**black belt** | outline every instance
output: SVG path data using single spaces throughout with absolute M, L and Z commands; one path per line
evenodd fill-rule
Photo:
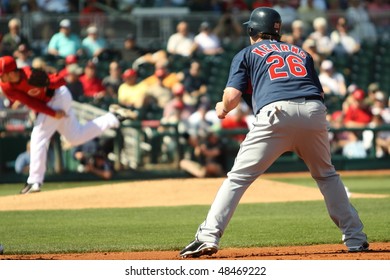
M 310 96 L 305 96 L 300 98 L 305 98 L 305 100 L 318 100 L 324 103 L 324 98 L 322 96 L 318 95 L 314 95 Z
M 305 96 L 293 98 L 294 99 L 298 99 L 303 98 L 307 101 L 308 100 L 317 100 L 322 102 L 323 104 L 324 102 L 324 98 L 322 96 L 318 95 L 313 95 L 311 96 Z M 260 111 L 261 109 L 260 109 L 256 112 L 256 116 Z

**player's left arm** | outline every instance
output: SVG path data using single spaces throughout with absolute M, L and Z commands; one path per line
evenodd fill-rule
M 238 106 L 241 100 L 242 92 L 239 90 L 235 88 L 231 87 L 226 87 L 224 91 L 223 97 L 221 101 L 216 104 L 216 111 L 218 118 L 222 119 L 225 118 L 228 113 L 232 110 Z

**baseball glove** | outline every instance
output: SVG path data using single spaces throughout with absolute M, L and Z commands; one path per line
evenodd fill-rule
M 50 81 L 48 75 L 44 70 L 33 68 L 31 73 L 29 77 L 28 78 L 28 84 L 32 86 L 39 87 L 45 87 L 49 85 L 50 83 Z

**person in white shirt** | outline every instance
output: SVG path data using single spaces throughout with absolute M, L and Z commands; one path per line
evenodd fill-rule
M 190 32 L 189 34 L 188 23 L 184 21 L 182 21 L 177 24 L 176 30 L 177 32 L 171 35 L 168 40 L 167 45 L 167 52 L 170 54 L 176 55 L 180 55 L 186 57 L 188 57 L 192 55 L 195 49 L 194 38 L 193 36 Z
M 336 28 L 336 29 L 331 32 L 330 37 L 331 40 L 334 45 L 334 49 L 333 50 L 334 54 L 339 55 L 351 55 L 359 51 L 360 49 L 360 42 L 353 38 L 349 32 L 347 21 L 345 17 L 339 17 L 337 21 Z
M 207 55 L 215 55 L 219 54 L 223 52 L 223 48 L 221 47 L 221 43 L 219 38 L 212 31 L 209 23 L 207 22 L 202 22 L 200 26 L 199 33 L 195 36 L 194 40 L 196 45 L 197 45 L 197 51 L 202 54 Z
M 319 79 L 322 86 L 325 94 L 333 94 L 339 96 L 345 96 L 347 92 L 347 89 L 344 76 L 340 73 L 336 71 L 335 71 L 333 63 L 331 60 L 324 60 L 321 64 Z

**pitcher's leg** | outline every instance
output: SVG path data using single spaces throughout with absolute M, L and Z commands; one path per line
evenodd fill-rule
M 55 96 L 53 98 L 48 104 L 53 108 L 61 109 L 65 111 L 68 117 L 58 120 L 58 124 L 57 128 L 60 134 L 64 136 L 72 145 L 78 145 L 86 142 L 96 137 L 101 135 L 105 130 L 112 128 L 117 128 L 120 124 L 118 119 L 111 113 L 107 113 L 88 122 L 84 124 L 81 124 L 78 119 L 72 106 L 72 97 L 70 92 L 67 87 L 61 87 L 56 90 Z
M 37 183 L 42 184 L 44 180 L 44 176 L 46 171 L 47 153 L 51 138 L 56 130 L 58 123 L 55 119 L 43 114 L 39 114 L 38 116 L 31 134 L 31 142 L 30 159 L 29 176 L 27 180 L 27 184 L 32 184 Z
M 112 113 L 108 113 L 90 121 L 85 124 L 81 124 L 76 117 L 73 109 L 69 109 L 68 116 L 66 119 L 61 120 L 61 124 L 57 130 L 73 145 L 79 145 L 84 143 L 98 136 L 102 135 L 105 130 L 112 128 L 117 128 L 119 125 L 119 121 Z

